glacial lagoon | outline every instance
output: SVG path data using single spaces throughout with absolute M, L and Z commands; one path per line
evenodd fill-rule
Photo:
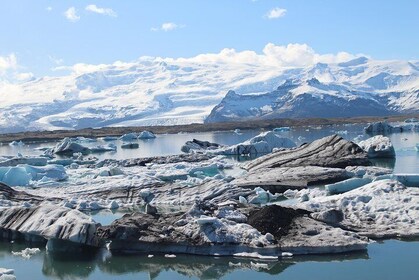
M 314 279 L 417 279 L 419 272 L 417 261 L 419 257 L 419 240 L 394 240 L 379 241 L 368 246 L 368 251 L 344 254 L 313 256 L 296 256 L 279 260 L 275 262 L 237 258 L 223 257 L 219 258 L 178 255 L 174 259 L 156 255 L 150 258 L 146 255 L 111 255 L 105 250 L 90 254 L 62 255 L 46 252 L 44 248 L 28 260 L 11 253 L 31 246 L 17 242 L 13 243 L 5 241 L 0 242 L 0 267 L 13 268 L 18 279 L 116 279 L 183 279 L 187 278 L 200 279 L 303 279 L 307 278 Z M 109 158 L 121 159 L 176 154 L 180 154 L 180 148 L 185 142 L 194 138 L 229 145 L 241 142 L 260 133 L 260 130 L 238 132 L 214 132 L 183 134 L 157 135 L 157 139 L 139 140 L 139 149 L 125 150 L 119 148 L 122 142 L 118 140 L 113 142 L 118 147 L 117 151 L 93 155 L 101 159 Z M 419 132 L 389 134 L 396 151 L 396 160 L 382 160 L 374 162 L 378 166 L 394 168 L 394 173 L 419 173 L 419 154 L 414 147 L 419 141 Z M 287 137 L 299 144 L 337 133 L 349 140 L 363 140 L 370 136 L 363 134 L 363 125 L 334 126 L 294 128 L 280 133 L 281 136 Z M 43 153 L 35 148 L 53 146 L 55 142 L 26 144 L 22 146 L 14 146 L 4 145 L 0 146 L 0 155 L 16 156 L 18 152 L 24 155 L 39 155 Z M 124 212 L 107 210 L 91 213 L 99 223 L 108 224 L 113 220 L 122 216 Z M 98 142 L 85 143 L 86 146 L 103 144 L 100 139 Z M 232 162 L 245 159 L 230 158 Z

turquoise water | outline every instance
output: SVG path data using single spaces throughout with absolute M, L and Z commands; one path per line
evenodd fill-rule
M 0 241 L 0 267 L 15 269 L 16 279 L 187 279 L 319 279 L 323 280 L 332 279 L 348 280 L 363 279 L 419 279 L 419 241 L 408 241 L 389 240 L 379 243 L 370 244 L 366 252 L 338 255 L 295 257 L 274 262 L 264 262 L 246 259 L 187 256 L 180 255 L 175 258 L 165 258 L 161 255 L 150 258 L 146 256 L 112 256 L 105 250 L 93 254 L 63 255 L 52 255 L 41 248 L 42 252 L 28 259 L 13 255 L 11 251 L 19 251 L 29 246 L 28 244 L 10 243 L 6 241 Z M 138 139 L 141 148 L 132 150 L 119 149 L 114 153 L 94 154 L 101 159 L 110 158 L 121 159 L 139 157 L 176 154 L 180 153 L 180 148 L 185 142 L 194 138 L 230 145 L 241 142 L 260 133 L 262 130 L 251 130 L 238 134 L 231 132 L 213 132 L 186 134 L 158 135 L 156 139 L 143 141 Z M 419 153 L 414 148 L 419 141 L 419 133 L 390 134 L 391 140 L 396 150 L 396 161 L 376 161 L 377 165 L 392 167 L 396 173 L 419 173 Z M 311 141 L 338 132 L 345 138 L 351 140 L 361 135 L 362 140 L 369 137 L 363 134 L 363 125 L 343 125 L 318 128 L 298 128 L 280 134 L 293 140 L 298 144 Z M 54 145 L 54 142 L 30 144 L 22 147 L 0 146 L 0 155 L 16 155 L 20 152 L 24 155 L 40 155 L 42 152 L 34 148 Z M 125 213 L 106 210 L 92 214 L 97 221 L 103 224 L 108 224 Z M 256 269 L 252 263 L 267 263 L 267 268 Z M 95 143 L 85 143 L 89 146 L 106 143 L 99 141 Z M 121 141 L 116 141 L 118 147 Z

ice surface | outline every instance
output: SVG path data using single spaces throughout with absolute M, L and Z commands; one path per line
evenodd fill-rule
M 345 227 L 355 230 L 361 234 L 373 237 L 406 237 L 419 236 L 419 204 L 419 188 L 406 187 L 402 183 L 392 180 L 380 180 L 368 184 L 361 187 L 342 194 L 330 196 L 320 196 L 312 198 L 306 202 L 299 203 L 297 206 L 302 207 L 310 211 L 319 212 L 319 213 L 333 209 L 342 211 L 343 215 L 343 221 L 341 222 Z
M 140 134 L 139 132 L 138 139 L 153 139 L 157 137 L 154 135 L 155 134 L 149 131 L 142 131 Z
M 325 189 L 330 193 L 328 194 L 337 194 L 346 192 L 360 187 L 372 182 L 370 181 L 373 181 L 369 178 L 351 178 L 346 180 L 332 184 L 329 184 L 325 185 Z
M 381 135 L 377 135 L 366 140 L 359 142 L 358 145 L 364 150 L 368 153 L 368 157 L 371 158 L 395 158 L 396 154 L 393 146 L 389 138 Z

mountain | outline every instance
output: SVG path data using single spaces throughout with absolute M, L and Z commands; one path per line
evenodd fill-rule
M 367 116 L 380 116 L 419 112 L 419 78 L 418 63 L 394 61 L 388 62 L 372 61 L 364 57 L 361 57 L 344 63 L 334 64 L 327 64 L 319 63 L 292 75 L 275 90 L 267 93 L 259 94 L 240 94 L 230 90 L 220 103 L 214 108 L 206 119 L 208 123 L 212 122 L 235 121 L 255 118 L 260 119 L 316 117 L 344 117 Z
M 274 118 L 278 117 L 380 115 L 415 112 L 419 111 L 419 62 L 393 61 L 379 61 L 361 57 L 342 63 L 318 63 L 309 67 L 282 67 L 268 64 L 210 61 L 179 59 L 143 58 L 131 63 L 118 62 L 110 65 L 79 66 L 70 74 L 57 77 L 44 77 L 17 84 L 0 82 L 0 133 L 32 130 L 77 129 L 88 127 L 150 125 L 170 125 L 233 120 L 247 118 Z

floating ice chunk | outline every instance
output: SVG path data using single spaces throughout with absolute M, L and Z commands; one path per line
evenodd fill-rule
M 155 256 L 151 254 L 150 255 L 149 253 L 148 258 L 153 258 Z
M 12 142 L 8 144 L 11 146 L 22 146 L 25 144 L 21 141 L 12 141 Z
M 20 165 L 25 168 L 27 172 L 31 175 L 32 180 L 36 181 L 40 180 L 45 177 L 57 181 L 62 181 L 67 180 L 68 176 L 65 169 L 62 165 L 48 165 L 41 167 L 36 167 L 28 165 Z
M 240 253 L 236 253 L 232 255 L 236 257 L 253 258 L 269 260 L 277 260 L 278 258 L 278 256 L 270 255 L 262 255 L 256 252 L 248 253 L 250 252 L 244 252 Z
M 27 186 L 29 185 L 32 178 L 28 173 L 24 167 L 19 166 L 17 167 L 0 167 L 0 181 L 8 185 L 13 186 Z
M 260 187 L 258 187 L 254 189 L 256 196 L 251 198 L 249 201 L 249 203 L 254 204 L 265 204 L 271 201 L 273 201 L 277 199 L 279 195 L 276 194 L 274 195 L 268 191 L 266 191 Z
M 164 257 L 167 258 L 176 258 L 176 255 L 174 254 L 165 254 Z
M 334 194 L 343 193 L 360 187 L 370 183 L 372 182 L 372 178 L 351 178 L 346 180 L 332 184 L 325 185 L 325 189 L 327 190 L 329 194 Z
M 126 149 L 135 149 L 139 148 L 139 144 L 137 143 L 123 143 L 121 146 L 121 148 Z
M 75 153 L 87 154 L 91 151 L 86 147 L 73 141 L 73 140 L 69 138 L 65 138 L 60 142 L 55 146 L 55 147 L 50 150 L 45 151 L 45 155 L 59 154 L 68 155 L 72 155 Z
M 419 144 L 418 142 L 415 146 L 415 150 L 419 152 Z
M 112 144 L 107 144 L 109 145 L 100 145 L 90 148 L 89 148 L 91 153 L 101 153 L 105 152 L 116 151 L 117 149 L 116 145 Z
M 241 130 L 237 128 L 236 130 L 235 128 L 233 132 L 237 134 L 240 134 L 241 132 Z
M 289 252 L 282 252 L 281 255 L 283 257 L 288 257 L 288 258 L 293 256 L 293 254 Z
M 403 122 L 408 123 L 415 123 L 419 122 L 419 119 L 415 118 L 411 118 L 407 119 Z
M 419 187 L 419 174 L 395 174 L 394 177 L 396 179 L 404 185 L 410 187 Z
M 371 158 L 393 158 L 396 156 L 394 148 L 389 138 L 381 135 L 377 135 L 366 140 L 359 142 L 358 144 L 362 149 L 368 153 L 368 157 Z
M 107 208 L 110 209 L 116 209 L 120 207 L 119 203 L 117 201 L 113 200 L 112 202 L 108 204 Z
M 131 141 L 137 139 L 138 135 L 135 133 L 130 133 L 122 135 L 119 139 L 123 141 Z
M 279 128 L 275 128 L 274 127 L 273 132 L 285 132 L 290 131 L 290 127 L 277 127 Z
M 296 144 L 291 140 L 287 138 L 282 138 L 278 136 L 273 132 L 269 131 L 260 134 L 244 142 L 230 147 L 213 151 L 217 154 L 230 155 L 250 155 L 271 153 L 274 148 L 291 148 L 296 147 Z
M 21 251 L 17 252 L 12 251 L 12 254 L 16 256 L 20 256 L 26 259 L 28 259 L 32 257 L 32 256 L 41 252 L 39 248 L 26 248 Z
M 373 134 L 379 134 L 377 133 L 385 134 L 397 132 L 402 132 L 404 128 L 400 127 L 394 127 L 385 122 L 377 122 L 375 123 L 369 124 L 368 126 L 364 128 L 364 130 L 366 133 Z
M 138 139 L 152 139 L 156 138 L 155 134 L 149 131 L 143 131 L 138 135 Z
M 36 166 L 45 166 L 47 163 L 47 158 L 43 157 L 24 157 L 20 155 L 20 156 L 13 158 L 8 159 L 1 161 L 0 162 L 0 166 L 16 166 L 20 164 L 26 164 Z
M 113 141 L 118 140 L 118 137 L 112 136 L 107 136 L 100 138 L 101 140 L 106 141 Z

